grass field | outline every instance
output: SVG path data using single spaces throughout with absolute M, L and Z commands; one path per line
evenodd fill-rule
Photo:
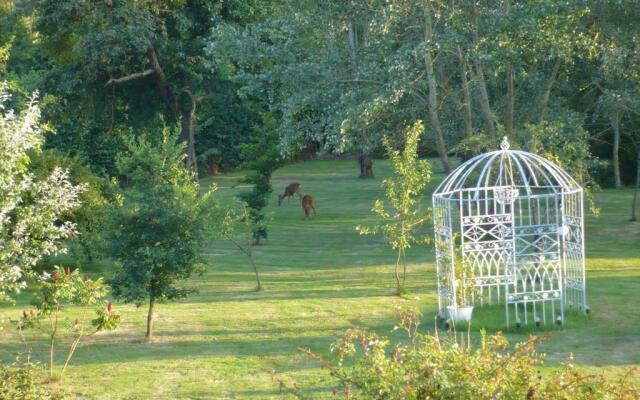
M 424 314 L 425 329 L 432 329 L 436 306 L 433 253 L 430 246 L 412 248 L 409 253 L 408 298 L 395 297 L 392 275 L 393 254 L 379 237 L 360 237 L 353 227 L 371 219 L 370 210 L 373 200 L 382 196 L 381 180 L 389 173 L 388 163 L 381 161 L 374 163 L 376 179 L 362 180 L 355 178 L 357 170 L 354 161 L 313 161 L 286 166 L 275 174 L 270 236 L 267 244 L 256 249 L 255 257 L 261 271 L 265 290 L 256 293 L 253 273 L 246 259 L 229 243 L 212 239 L 205 250 L 209 266 L 205 274 L 189 281 L 200 293 L 179 302 L 157 306 L 156 343 L 143 343 L 146 309 L 116 303 L 123 316 L 123 325 L 116 331 L 94 335 L 80 348 L 65 379 L 72 392 L 83 398 L 114 399 L 257 399 L 284 398 L 265 369 L 274 369 L 286 380 L 295 380 L 318 398 L 328 398 L 333 383 L 328 374 L 296 351 L 296 346 L 303 346 L 328 355 L 329 345 L 349 327 L 367 327 L 387 335 L 395 323 L 395 307 L 418 307 Z M 591 316 L 570 315 L 566 328 L 550 330 L 551 338 L 541 346 L 550 361 L 544 368 L 551 368 L 574 352 L 576 363 L 585 368 L 617 372 L 627 367 L 640 365 L 640 223 L 628 223 L 630 190 L 608 190 L 597 194 L 597 202 L 602 209 L 600 217 L 589 216 L 586 224 L 588 301 L 592 311 Z M 295 180 L 302 182 L 304 192 L 314 194 L 318 216 L 304 221 L 301 208 L 295 201 L 276 207 L 276 196 L 286 184 Z M 13 328 L 6 327 L 0 334 L 0 360 L 9 361 L 23 348 Z M 240 188 L 232 189 L 239 175 L 229 174 L 216 178 L 220 196 L 229 197 Z M 26 292 L 15 307 L 2 306 L 0 316 L 15 318 L 29 301 Z M 44 342 L 36 342 L 33 356 L 45 360 Z M 500 313 L 498 319 L 486 318 L 492 330 L 499 329 L 503 317 Z M 428 188 L 433 189 L 443 176 L 437 173 Z M 524 339 L 524 333 L 508 333 L 513 340 Z

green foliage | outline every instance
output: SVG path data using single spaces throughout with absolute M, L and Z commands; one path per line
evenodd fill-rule
M 191 146 L 197 143 L 196 151 L 201 152 L 216 148 L 225 153 L 222 163 L 225 167 L 237 166 L 240 160 L 237 145 L 246 141 L 259 121 L 259 113 L 269 108 L 264 100 L 241 98 L 237 93 L 237 84 L 228 78 L 224 70 L 213 68 L 211 58 L 205 51 L 211 30 L 223 22 L 233 25 L 243 25 L 258 18 L 266 2 L 248 1 L 152 1 L 133 2 L 118 0 L 104 3 L 87 0 L 33 0 L 23 12 L 28 15 L 32 35 L 39 37 L 32 46 L 40 57 L 32 68 L 40 72 L 36 83 L 50 94 L 51 98 L 43 112 L 60 133 L 48 139 L 47 145 L 63 151 L 83 155 L 94 170 L 114 175 L 116 154 L 126 150 L 126 131 L 132 127 L 135 132 L 158 131 L 160 117 L 169 123 L 183 122 L 183 138 Z
M 187 296 L 192 290 L 176 286 L 193 274 L 203 271 L 204 266 L 201 262 L 200 247 L 206 237 L 206 232 L 213 226 L 215 209 L 213 201 L 214 186 L 200 194 L 200 187 L 191 171 L 183 167 L 184 156 L 181 145 L 175 144 L 176 135 L 164 129 L 161 139 L 139 138 L 128 143 L 129 152 L 118 157 L 117 166 L 123 178 L 124 187 L 117 196 L 117 203 L 111 208 L 106 236 L 106 250 L 108 255 L 122 264 L 110 282 L 115 297 L 140 305 L 148 299 L 150 303 L 150 315 L 155 302 L 175 299 Z
M 52 390 L 45 385 L 46 375 L 42 367 L 37 364 L 29 363 L 9 365 L 0 364 L 0 399 L 5 400 L 63 400 L 69 398 L 61 392 Z
M 0 300 L 10 300 L 11 295 L 17 293 L 27 285 L 27 280 L 32 274 L 31 268 L 45 256 L 56 254 L 65 250 L 64 241 L 76 234 L 76 226 L 67 216 L 80 205 L 80 196 L 84 189 L 84 185 L 76 185 L 70 180 L 68 170 L 56 167 L 49 173 L 39 177 L 30 170 L 30 153 L 39 153 L 44 137 L 44 125 L 40 119 L 40 111 L 34 94 L 24 111 L 17 113 L 6 106 L 10 99 L 5 84 L 0 84 Z
M 431 167 L 427 160 L 419 160 L 417 150 L 420 137 L 424 130 L 423 122 L 418 121 L 406 131 L 404 148 L 402 152 L 394 149 L 389 138 L 385 138 L 384 143 L 387 149 L 393 170 L 394 176 L 383 181 L 385 192 L 386 201 L 378 200 L 374 203 L 372 211 L 379 220 L 377 225 L 369 227 L 358 226 L 357 230 L 364 235 L 382 233 L 391 248 L 397 251 L 397 258 L 395 266 L 395 276 L 396 286 L 399 296 L 405 293 L 406 266 L 405 253 L 414 243 L 421 243 L 427 240 L 426 236 L 420 234 L 420 228 L 431 219 L 431 213 L 421 207 L 421 201 L 427 184 L 431 178 Z M 398 273 L 401 264 L 403 268 L 402 278 Z
M 526 125 L 521 135 L 527 149 L 552 161 L 569 173 L 579 184 L 585 188 L 585 193 L 593 213 L 597 214 L 598 210 L 593 200 L 593 191 L 599 189 L 597 182 L 591 177 L 589 169 L 589 162 L 592 158 L 589 146 L 589 133 L 581 127 L 580 116 L 574 113 L 563 113 L 554 120 L 536 124 Z
M 258 269 L 254 259 L 253 251 L 253 247 L 256 243 L 254 235 L 254 225 L 248 208 L 246 204 L 241 202 L 237 208 L 230 207 L 225 212 L 219 232 L 219 236 L 233 243 L 242 253 L 246 255 L 250 262 L 254 271 L 256 279 L 256 291 L 260 291 L 263 289 Z
M 73 184 L 82 186 L 84 190 L 79 195 L 80 206 L 64 216 L 75 223 L 78 231 L 77 240 L 88 261 L 92 261 L 98 249 L 101 238 L 100 233 L 104 223 L 104 215 L 100 210 L 105 206 L 107 201 L 105 194 L 109 188 L 109 181 L 95 174 L 79 156 L 71 156 L 55 149 L 46 149 L 31 156 L 31 163 L 30 168 L 38 178 L 44 178 L 57 168 L 69 171 L 69 179 Z
M 253 185 L 252 190 L 242 192 L 238 196 L 248 207 L 248 215 L 255 244 L 259 244 L 261 239 L 267 239 L 268 235 L 267 230 L 267 217 L 263 210 L 267 206 L 269 197 L 272 191 L 271 180 L 272 175 L 282 164 L 281 158 L 273 140 L 268 133 L 254 138 L 254 141 L 243 146 L 243 152 L 244 156 L 248 161 L 243 164 L 246 168 L 253 170 L 248 174 L 239 182 Z
M 103 285 L 103 278 L 93 280 L 86 276 L 82 276 L 79 269 L 72 270 L 68 267 L 64 269 L 56 265 L 52 274 L 45 276 L 33 303 L 35 310 L 24 310 L 18 324 L 18 330 L 22 336 L 27 329 L 39 328 L 45 331 L 50 338 L 49 359 L 50 378 L 54 378 L 54 356 L 56 341 L 61 335 L 65 334 L 72 338 L 65 362 L 60 372 L 60 377 L 63 375 L 80 342 L 87 334 L 88 327 L 93 326 L 94 333 L 103 330 L 111 330 L 117 328 L 121 316 L 113 312 L 111 303 L 106 303 L 107 288 Z M 68 321 L 62 322 L 64 308 L 71 305 L 81 308 L 81 316 L 72 323 Z M 90 308 L 94 308 L 98 318 L 88 321 L 88 312 Z M 31 349 L 27 349 L 27 353 L 31 354 Z
M 454 262 L 453 285 L 455 293 L 456 306 L 461 307 L 472 306 L 474 296 L 479 294 L 479 290 L 473 282 L 473 270 L 471 265 L 463 260 L 462 249 L 460 243 L 460 238 L 457 233 L 454 237 Z M 441 279 L 445 285 L 450 285 L 449 280 L 452 279 L 448 276 L 443 276 Z
M 466 160 L 483 153 L 496 150 L 495 143 L 498 142 L 497 137 L 490 136 L 484 133 L 479 133 L 472 136 L 464 138 L 453 147 L 453 151 L 457 154 L 464 160 Z
M 563 400 L 568 399 L 629 400 L 638 398 L 640 391 L 626 374 L 618 380 L 610 380 L 599 374 L 590 375 L 579 372 L 570 359 L 560 369 L 549 374 L 541 375 L 539 369 L 544 357 L 536 349 L 536 344 L 541 339 L 534 336 L 512 347 L 505 336 L 500 333 L 488 335 L 483 331 L 477 344 L 471 344 L 470 338 L 436 331 L 433 335 L 421 332 L 417 313 L 404 311 L 400 323 L 396 328 L 405 332 L 406 338 L 394 346 L 389 338 L 359 329 L 351 329 L 331 348 L 338 358 L 335 364 L 308 350 L 302 350 L 320 362 L 339 382 L 343 389 L 339 396 L 348 399 L 416 399 L 494 399 Z

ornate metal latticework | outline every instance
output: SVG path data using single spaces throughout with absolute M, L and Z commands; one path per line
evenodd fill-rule
M 500 150 L 482 154 L 463 163 L 446 178 L 433 194 L 433 209 L 439 308 L 440 315 L 445 315 L 447 306 L 464 306 L 456 300 L 456 268 L 466 262 L 466 270 L 473 274 L 465 277 L 466 284 L 475 286 L 473 300 L 474 306 L 499 302 L 505 304 L 507 327 L 511 323 L 530 323 L 564 322 L 565 306 L 572 307 L 587 311 L 585 284 L 583 216 L 583 190 L 569 174 L 551 162 L 535 154 L 511 149 L 505 136 Z

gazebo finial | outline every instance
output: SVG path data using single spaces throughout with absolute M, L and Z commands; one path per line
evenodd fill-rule
M 507 136 L 504 136 L 500 144 L 500 148 L 504 151 L 506 151 L 510 149 L 510 144 L 509 144 Z

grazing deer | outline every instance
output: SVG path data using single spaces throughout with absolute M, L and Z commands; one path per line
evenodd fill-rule
M 305 218 L 308 218 L 312 209 L 313 211 L 314 216 L 316 216 L 316 211 L 314 205 L 314 201 L 312 196 L 308 194 L 307 194 L 303 196 L 302 201 L 302 207 L 304 211 Z
M 278 196 L 278 203 L 279 207 L 284 199 L 284 198 L 288 198 L 290 201 L 290 198 L 294 196 L 294 194 L 298 194 L 298 198 L 300 195 L 301 184 L 297 182 L 293 182 L 288 185 L 285 189 L 284 194 Z

